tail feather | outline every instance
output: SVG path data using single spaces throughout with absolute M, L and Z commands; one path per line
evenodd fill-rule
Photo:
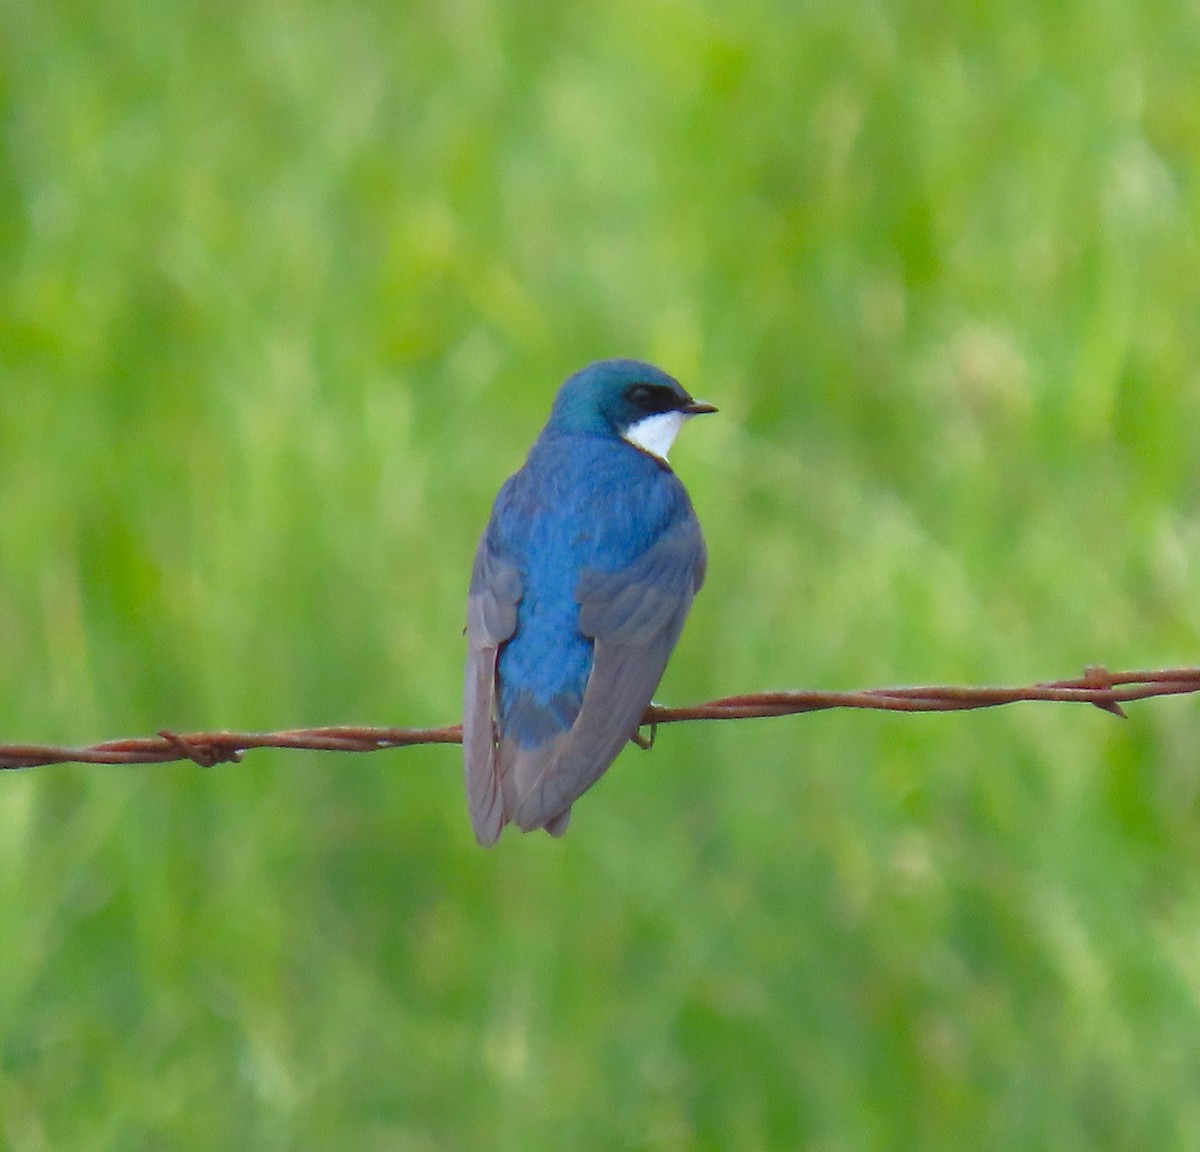
M 561 836 L 566 830 L 570 815 L 570 803 L 564 803 L 554 787 L 555 774 L 552 765 L 569 733 L 564 732 L 534 748 L 523 748 L 511 739 L 501 740 L 499 752 L 499 761 L 504 789 L 504 819 L 515 823 L 525 832 L 544 827 L 551 835 Z

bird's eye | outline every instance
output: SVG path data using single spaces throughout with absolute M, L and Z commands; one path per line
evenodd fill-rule
M 678 406 L 678 400 L 673 391 L 669 388 L 659 385 L 654 385 L 639 383 L 631 386 L 626 392 L 626 396 L 629 401 L 641 409 L 649 411 L 668 411 Z

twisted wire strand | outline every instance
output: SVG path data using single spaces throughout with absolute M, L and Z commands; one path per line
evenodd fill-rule
M 674 708 L 650 705 L 642 722 L 646 726 L 701 720 L 733 720 L 775 717 L 841 708 L 909 712 L 966 711 L 1034 701 L 1088 704 L 1124 718 L 1124 702 L 1200 692 L 1200 667 L 1142 671 L 1111 672 L 1099 665 L 1089 667 L 1081 678 L 1043 682 L 1021 687 L 982 687 L 936 686 L 875 688 L 856 692 L 804 691 L 765 692 L 731 696 L 699 704 Z M 417 745 L 462 743 L 459 724 L 432 728 L 338 726 L 255 733 L 216 731 L 180 734 L 164 728 L 154 736 L 111 740 L 82 748 L 34 744 L 0 744 L 0 770 L 12 770 L 72 762 L 95 764 L 145 764 L 190 761 L 204 767 L 241 761 L 243 754 L 258 747 L 363 753 Z

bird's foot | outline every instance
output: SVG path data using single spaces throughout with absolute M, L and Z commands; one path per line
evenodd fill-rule
M 631 741 L 637 745 L 641 750 L 646 751 L 650 750 L 654 745 L 657 729 L 657 724 L 649 724 L 649 736 L 643 736 L 640 729 L 636 731 L 631 737 Z

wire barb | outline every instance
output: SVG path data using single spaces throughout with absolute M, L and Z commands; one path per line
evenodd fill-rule
M 1127 718 L 1122 704 L 1136 700 L 1200 692 L 1200 667 L 1110 673 L 1103 665 L 1092 665 L 1081 678 L 1037 683 L 1024 687 L 969 687 L 939 686 L 879 688 L 847 693 L 823 691 L 770 692 L 732 696 L 696 705 L 673 708 L 650 705 L 641 724 L 650 727 L 651 736 L 637 741 L 642 746 L 651 745 L 656 725 L 697 720 L 729 720 L 783 716 L 841 708 L 910 712 L 967 711 L 1033 701 L 1089 704 L 1120 718 Z M 0 745 L 0 770 L 12 770 L 72 762 L 96 764 L 140 764 L 190 761 L 203 767 L 239 762 L 246 751 L 264 747 L 364 753 L 412 745 L 461 743 L 461 726 L 451 725 L 435 728 L 394 728 L 339 726 L 263 733 L 209 732 L 181 734 L 162 728 L 155 737 L 113 740 L 85 747 L 20 744 Z
M 221 762 L 238 763 L 242 758 L 242 752 L 234 748 L 222 748 L 217 742 L 199 743 L 162 728 L 157 734 L 172 747 L 180 752 L 180 759 L 190 760 L 201 767 L 212 767 Z

